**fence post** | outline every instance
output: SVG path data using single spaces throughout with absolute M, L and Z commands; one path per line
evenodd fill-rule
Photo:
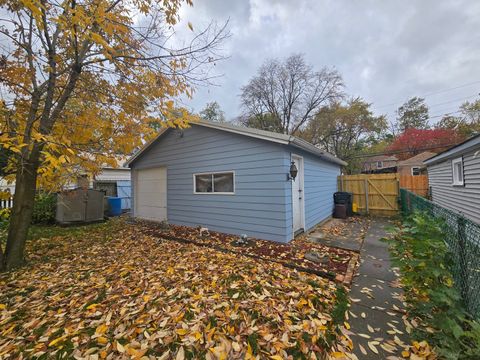
M 369 214 L 369 193 L 368 189 L 369 185 L 368 184 L 368 180 L 366 176 L 364 179 L 365 198 L 366 209 L 366 213 Z
M 464 216 L 459 216 L 457 220 L 457 229 L 459 260 L 460 287 L 462 298 L 468 310 L 470 303 L 468 288 L 468 276 L 466 256 L 467 255 L 466 242 L 466 222 Z
M 400 180 L 398 177 L 396 183 L 397 187 L 396 185 L 397 199 L 397 203 L 400 204 L 399 209 L 401 206 L 401 201 L 400 184 Z

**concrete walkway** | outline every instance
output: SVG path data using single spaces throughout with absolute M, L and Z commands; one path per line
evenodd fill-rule
M 397 276 L 392 268 L 387 244 L 379 240 L 387 235 L 385 227 L 389 226 L 388 220 L 378 219 L 373 219 L 367 233 L 360 253 L 361 261 L 357 276 L 354 278 L 350 295 L 351 299 L 351 306 L 349 314 L 349 321 L 352 340 L 354 344 L 354 353 L 360 359 L 386 359 L 391 356 L 401 356 L 401 352 L 409 342 L 404 322 L 402 318 L 404 305 L 401 300 L 402 293 L 401 289 L 396 287 Z

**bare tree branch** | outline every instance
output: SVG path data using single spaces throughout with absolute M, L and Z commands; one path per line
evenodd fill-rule
M 261 127 L 265 126 L 265 115 L 268 114 L 268 129 L 275 128 L 284 133 L 295 134 L 307 124 L 321 107 L 331 103 L 343 97 L 343 82 L 337 71 L 325 68 L 317 73 L 306 63 L 302 55 L 292 55 L 283 61 L 275 60 L 269 60 L 262 65 L 257 74 L 242 90 L 241 98 L 244 111 L 243 118 L 252 118 L 251 126 Z M 280 125 L 272 126 L 272 122 Z

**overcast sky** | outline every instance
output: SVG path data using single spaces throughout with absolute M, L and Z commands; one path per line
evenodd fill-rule
M 224 45 L 224 54 L 230 57 L 216 66 L 216 72 L 224 75 L 215 81 L 217 86 L 200 87 L 188 105 L 195 111 L 200 111 L 209 101 L 217 101 L 225 112 L 228 120 L 240 115 L 239 91 L 255 73 L 258 68 L 268 57 L 285 57 L 293 53 L 303 53 L 310 64 L 319 69 L 325 66 L 336 68 L 343 76 L 347 94 L 361 97 L 373 104 L 376 114 L 385 113 L 392 119 L 398 106 L 412 96 L 422 96 L 426 98 L 434 122 L 444 113 L 455 111 L 464 100 L 473 100 L 480 91 L 480 1 L 476 0 L 399 0 L 395 1 L 373 0 L 195 0 L 192 8 L 184 6 L 181 13 L 183 22 L 178 25 L 181 29 L 186 29 L 189 20 L 197 31 L 213 20 L 220 22 L 230 20 L 229 29 L 231 36 Z

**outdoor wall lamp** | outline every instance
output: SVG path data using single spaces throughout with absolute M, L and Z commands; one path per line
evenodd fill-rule
M 296 166 L 294 161 L 291 161 L 290 169 L 288 174 L 287 175 L 287 181 L 291 180 L 295 181 L 295 179 L 298 173 L 298 170 Z

